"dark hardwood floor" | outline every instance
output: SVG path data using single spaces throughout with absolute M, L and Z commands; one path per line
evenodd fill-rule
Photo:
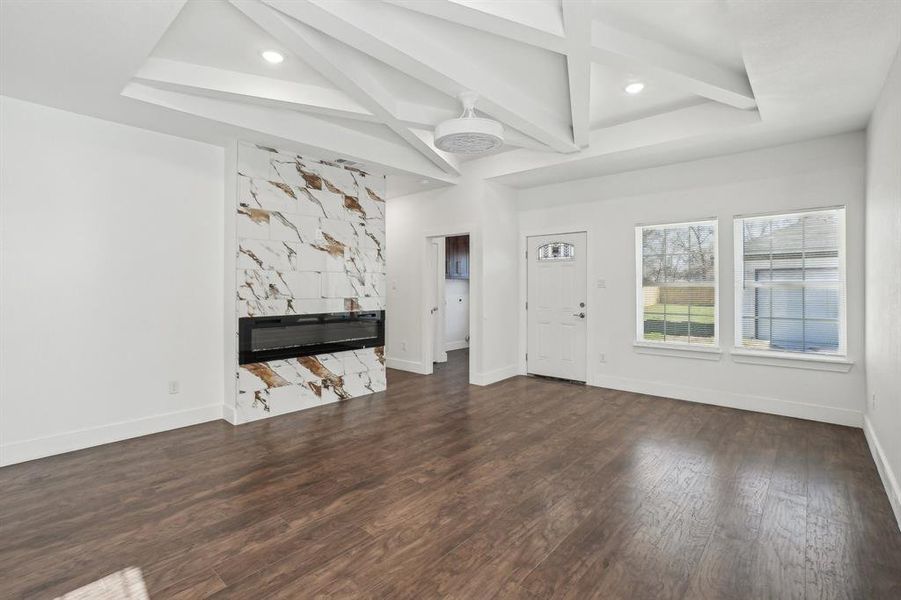
M 388 392 L 234 428 L 223 422 L 209 423 L 0 469 L 0 598 L 51 598 L 128 567 L 139 567 L 151 598 L 551 598 L 901 598 L 901 538 L 861 430 L 524 377 L 481 388 L 467 385 L 465 350 L 457 352 L 429 378 L 390 370 Z

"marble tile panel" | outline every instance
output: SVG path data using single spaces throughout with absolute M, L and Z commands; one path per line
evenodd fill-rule
M 268 240 L 270 236 L 270 213 L 264 209 L 239 207 L 237 211 L 236 220 L 236 228 L 238 237 L 244 239 L 253 239 Z
M 327 235 L 338 242 L 344 247 L 350 247 L 355 248 L 360 246 L 360 240 L 358 237 L 357 227 L 362 228 L 362 224 L 356 224 L 346 220 L 324 218 L 320 220 L 320 227 L 323 235 Z
M 272 212 L 269 216 L 269 235 L 271 240 L 301 243 L 312 243 L 317 237 L 320 227 L 320 220 L 316 217 L 288 213 Z
M 358 283 L 355 287 L 355 279 L 348 277 L 346 273 L 338 273 L 326 272 L 321 274 L 321 296 L 327 298 L 340 298 L 355 297 L 359 296 L 358 287 L 366 287 Z
M 328 271 L 342 273 L 347 271 L 345 253 L 337 255 L 330 253 L 325 245 L 314 244 L 314 245 L 305 244 L 303 245 L 298 245 L 295 264 L 298 271 L 314 271 L 321 272 Z
M 239 176 L 238 183 L 238 208 L 254 208 L 273 211 L 290 212 L 298 212 L 299 196 L 299 189 L 276 181 Z
M 244 239 L 239 239 L 238 246 L 237 267 L 241 269 L 257 269 L 287 271 L 296 269 L 297 263 L 298 245 L 288 242 Z

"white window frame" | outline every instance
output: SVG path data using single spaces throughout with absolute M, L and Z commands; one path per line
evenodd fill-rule
M 836 366 L 825 370 L 847 371 L 853 363 L 847 360 L 847 286 L 846 271 L 847 265 L 846 206 L 831 206 L 756 214 L 738 215 L 733 218 L 734 254 L 734 346 L 731 350 L 731 354 L 736 362 L 778 365 L 781 360 L 797 361 L 796 367 L 822 369 L 809 363 L 832 363 Z M 754 349 L 743 346 L 744 239 L 744 220 L 765 217 L 789 217 L 800 216 L 825 211 L 836 211 L 838 218 L 839 254 L 838 258 L 839 290 L 839 346 L 837 352 L 795 352 L 782 350 Z M 802 289 L 806 287 L 801 283 L 796 285 Z
M 637 352 L 670 356 L 680 356 L 713 360 L 719 360 L 721 354 L 720 343 L 720 309 L 719 276 L 720 265 L 719 248 L 719 239 L 718 217 L 710 217 L 690 221 L 636 224 L 635 229 L 635 260 L 636 274 L 634 290 L 635 294 L 635 339 L 633 346 Z M 688 227 L 693 225 L 712 225 L 714 230 L 714 280 L 712 284 L 714 292 L 714 333 L 713 344 L 694 344 L 679 342 L 644 340 L 643 250 L 643 230 L 654 228 L 658 229 Z

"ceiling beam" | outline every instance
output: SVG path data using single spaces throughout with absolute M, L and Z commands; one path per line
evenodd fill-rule
M 688 91 L 718 102 L 741 109 L 751 109 L 756 107 L 756 101 L 747 76 L 719 66 L 661 43 L 624 32 L 595 21 L 592 25 L 591 42 L 592 46 L 591 55 L 595 62 L 623 68 L 642 75 L 668 80 Z
M 435 148 L 434 143 L 415 134 L 395 117 L 395 101 L 391 94 L 376 78 L 366 65 L 362 65 L 350 47 L 334 43 L 319 32 L 300 22 L 289 18 L 256 0 L 231 0 L 233 5 L 297 56 L 306 62 L 343 91 L 362 105 L 391 130 L 437 166 L 450 175 L 460 175 L 460 170 L 456 158 Z
M 406 74 L 452 96 L 466 90 L 476 91 L 480 96 L 478 109 L 561 152 L 574 152 L 579 149 L 572 143 L 568 126 L 560 121 L 553 112 L 538 104 L 527 94 L 500 78 L 496 72 L 488 72 L 477 64 L 462 62 L 435 40 L 429 31 L 400 27 L 395 15 L 389 14 L 382 3 L 353 1 L 331 2 L 320 0 L 266 0 L 267 4 L 292 17 L 315 28 L 329 36 L 373 57 Z
M 560 53 L 565 53 L 564 28 L 559 12 L 555 10 L 552 4 L 540 2 L 498 2 L 455 0 L 382 0 L 388 3 L 502 37 Z M 504 11 L 508 6 L 511 10 Z
M 565 32 L 565 46 L 573 136 L 573 142 L 582 149 L 589 144 L 590 112 L 590 88 L 591 66 L 590 54 L 591 40 L 591 15 L 592 7 L 590 3 L 583 0 L 562 0 L 562 7 Z
M 378 122 L 378 118 L 357 102 L 340 90 L 267 77 L 168 59 L 149 57 L 133 78 L 157 86 L 201 92 L 209 92 L 226 99 L 259 101 L 263 104 L 328 116 Z
M 572 163 L 603 160 L 633 152 L 644 152 L 654 147 L 702 136 L 720 134 L 760 123 L 759 113 L 755 110 L 741 110 L 714 102 L 706 102 L 702 104 L 591 131 L 589 148 L 580 153 L 571 155 L 540 153 L 522 149 L 483 158 L 470 162 L 470 168 L 481 177 L 491 179 L 553 168 Z
M 121 95 L 270 137 L 286 140 L 293 145 L 302 147 L 321 158 L 343 157 L 369 165 L 387 174 L 406 173 L 455 184 L 458 178 L 449 176 L 404 142 L 394 142 L 300 112 L 252 105 L 160 89 L 132 81 L 125 88 Z

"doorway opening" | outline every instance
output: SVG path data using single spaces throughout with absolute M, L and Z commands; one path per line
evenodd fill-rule
M 470 325 L 470 301 L 471 247 L 469 234 L 429 237 L 431 271 L 429 301 L 430 366 L 433 372 L 455 377 L 459 373 L 461 379 L 469 380 L 471 330 Z

